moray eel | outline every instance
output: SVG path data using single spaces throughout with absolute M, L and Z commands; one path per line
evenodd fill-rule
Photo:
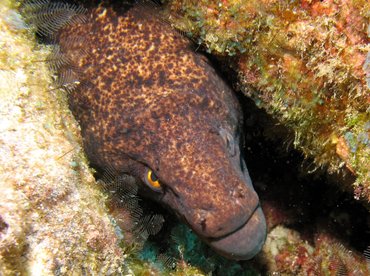
M 120 173 L 130 175 L 140 180 L 142 193 L 167 206 L 192 228 L 195 233 L 221 255 L 238 260 L 250 259 L 260 251 L 266 236 L 266 225 L 264 216 L 240 151 L 240 141 L 242 133 L 242 110 L 233 92 L 210 64 L 204 56 L 194 51 L 190 42 L 157 16 L 158 10 L 140 5 L 135 5 L 128 9 L 113 3 L 105 2 L 87 9 L 84 20 L 77 20 L 81 12 L 74 6 L 65 6 L 68 20 L 55 19 L 56 23 L 62 26 L 58 31 L 56 37 L 64 65 L 59 66 L 59 74 L 65 87 L 70 86 L 69 102 L 71 110 L 81 126 L 84 147 L 91 163 L 100 168 L 111 166 Z M 49 21 L 50 29 L 54 26 Z

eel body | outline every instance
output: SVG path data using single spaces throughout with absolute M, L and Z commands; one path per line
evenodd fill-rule
M 105 2 L 92 7 L 88 7 L 83 21 L 71 20 L 58 30 L 56 37 L 61 52 L 66 63 L 58 69 L 65 86 L 76 85 L 71 91 L 69 97 L 70 108 L 80 124 L 86 153 L 93 165 L 102 168 L 110 166 L 120 173 L 131 175 L 140 181 L 143 193 L 160 202 L 172 210 L 215 250 L 226 257 L 236 259 L 250 259 L 260 251 L 266 237 L 266 223 L 240 151 L 239 141 L 241 134 L 242 113 L 240 105 L 232 91 L 202 55 L 194 52 L 189 41 L 160 20 L 156 10 L 138 4 L 128 9 L 112 3 Z M 69 11 L 72 19 L 76 12 L 74 7 Z

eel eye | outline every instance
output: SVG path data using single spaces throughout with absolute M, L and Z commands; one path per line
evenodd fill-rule
M 151 169 L 148 169 L 147 174 L 146 181 L 149 186 L 154 190 L 158 191 L 161 190 L 161 185 L 158 178 L 155 174 Z

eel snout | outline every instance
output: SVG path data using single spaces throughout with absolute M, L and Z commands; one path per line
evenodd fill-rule
M 240 185 L 244 185 L 241 190 L 239 185 L 237 194 L 225 188 L 225 192 L 229 192 L 229 197 L 220 190 L 217 195 L 214 193 L 208 193 L 209 197 L 202 194 L 202 199 L 193 194 L 191 198 L 184 199 L 183 196 L 176 201 L 181 201 L 180 206 L 173 206 L 173 209 L 178 209 L 185 220 L 194 231 L 196 233 L 218 253 L 228 258 L 238 260 L 247 260 L 253 258 L 261 249 L 265 241 L 266 235 L 266 225 L 265 218 L 259 203 L 258 197 L 252 186 L 241 181 Z
M 200 170 L 193 170 L 191 177 L 187 177 L 187 182 L 182 183 L 177 179 L 177 185 L 171 185 L 170 192 L 165 194 L 162 200 L 184 219 L 194 231 L 198 235 L 218 253 L 230 259 L 243 260 L 252 259 L 261 249 L 266 239 L 266 222 L 255 191 L 245 166 L 244 161 L 237 163 L 226 155 L 222 155 L 218 150 L 215 142 L 211 151 L 207 151 L 207 154 L 202 155 Z M 172 175 L 176 175 L 177 168 L 173 165 L 165 170 L 172 171 Z M 177 173 L 183 176 L 187 174 L 181 170 Z M 239 159 L 239 155 L 235 155 L 235 159 Z M 167 183 L 176 183 L 169 180 Z
M 233 232 L 226 235 L 220 238 L 214 239 L 209 239 L 207 242 L 212 248 L 220 254 L 226 257 L 238 260 L 248 260 L 252 258 L 261 250 L 266 238 L 266 224 L 264 216 L 262 210 L 259 205 L 246 223 L 239 228 Z

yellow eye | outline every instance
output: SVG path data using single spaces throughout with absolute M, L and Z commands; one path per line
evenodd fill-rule
M 152 170 L 148 169 L 147 176 L 147 181 L 149 185 L 153 188 L 158 190 L 159 189 L 161 188 L 161 185 L 160 185 L 158 177 L 156 176 Z

